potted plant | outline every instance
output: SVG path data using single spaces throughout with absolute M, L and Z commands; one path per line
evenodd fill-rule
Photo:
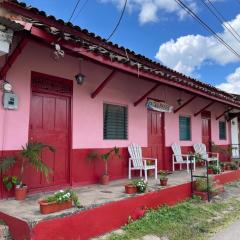
M 146 182 L 142 179 L 137 179 L 139 180 L 135 180 L 133 181 L 135 186 L 137 187 L 137 191 L 140 193 L 144 193 L 146 191 L 147 187 L 147 182 Z
M 194 185 L 194 195 L 196 195 L 200 197 L 201 197 L 202 200 L 207 200 L 208 198 L 207 191 L 208 187 L 207 184 L 207 180 L 203 178 L 197 178 Z M 210 196 L 213 189 L 213 183 L 212 179 L 209 179 L 209 188 Z
M 4 176 L 2 180 L 4 185 L 9 192 L 14 186 L 15 188 L 15 196 L 16 200 L 24 200 L 26 197 L 27 191 L 27 187 L 25 183 L 23 183 L 23 178 L 25 171 L 26 166 L 29 165 L 33 166 L 36 171 L 42 172 L 47 181 L 48 179 L 48 175 L 53 171 L 42 161 L 40 156 L 42 151 L 46 148 L 53 152 L 55 151 L 54 148 L 48 145 L 37 142 L 31 142 L 23 146 L 18 157 L 6 157 L 1 159 L 0 162 L 0 170 L 4 173 L 5 173 L 13 166 L 17 163 L 17 159 L 19 159 L 20 163 L 20 172 L 18 177 L 9 175 Z
M 99 158 L 103 160 L 104 164 L 104 172 L 101 178 L 101 182 L 103 185 L 107 185 L 109 182 L 108 164 L 108 163 L 110 156 L 114 155 L 118 157 L 120 156 L 119 153 L 119 148 L 115 147 L 111 149 L 106 153 L 102 154 L 100 154 L 96 152 L 90 152 L 88 156 L 88 159 L 92 160 L 93 159 L 97 159 Z
M 71 189 L 66 189 L 68 190 L 61 190 L 56 192 L 52 195 L 44 199 L 39 201 L 40 211 L 43 214 L 47 214 L 63 210 L 67 209 L 72 207 L 72 201 L 77 208 L 81 207 L 80 202 L 76 193 Z
M 133 194 L 137 192 L 137 187 L 134 182 L 131 182 L 125 185 L 125 192 L 128 194 Z
M 224 162 L 220 162 L 221 173 L 222 172 L 226 171 L 225 170 L 225 163 Z
M 214 166 L 213 165 L 209 165 L 207 171 L 208 174 L 213 174 L 213 168 Z
M 167 186 L 168 177 L 167 179 L 167 177 L 168 173 L 165 171 L 161 171 L 159 172 L 160 176 L 160 185 L 163 186 Z
M 212 166 L 213 175 L 214 174 L 220 174 L 221 170 L 222 169 L 218 166 Z
M 147 172 L 148 176 L 150 177 L 154 176 L 154 171 L 156 170 L 152 169 L 149 169 Z M 148 159 L 146 162 L 146 163 L 148 166 L 153 164 L 153 160 Z

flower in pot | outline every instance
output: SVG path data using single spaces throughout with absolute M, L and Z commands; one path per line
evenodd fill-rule
M 125 185 L 125 192 L 128 194 L 133 194 L 137 192 L 137 187 L 134 182 L 135 181 L 131 182 Z
M 134 180 L 133 182 L 136 187 L 137 187 L 137 191 L 140 193 L 144 193 L 146 191 L 147 187 L 147 182 L 146 182 L 142 179 L 137 179 L 139 180 Z
M 231 170 L 237 170 L 238 169 L 238 165 L 234 162 L 232 162 L 230 166 Z
M 33 166 L 33 168 L 42 173 L 44 177 L 48 180 L 48 176 L 52 171 L 42 160 L 40 156 L 42 151 L 46 148 L 53 152 L 55 151 L 54 148 L 48 145 L 36 142 L 30 142 L 25 145 L 20 152 L 19 156 L 17 157 L 7 157 L 0 159 L 0 170 L 4 173 L 6 173 L 11 167 L 15 165 L 18 161 L 17 159 L 19 159 L 20 163 L 20 172 L 18 177 L 14 176 L 4 176 L 2 180 L 4 185 L 9 192 L 15 185 L 15 196 L 16 200 L 24 200 L 26 197 L 27 191 L 27 187 L 25 183 L 23 183 L 23 179 L 25 171 L 26 166 L 29 165 Z
M 225 170 L 225 163 L 224 162 L 220 162 L 221 173 L 222 172 L 226 171 Z
M 39 201 L 40 211 L 43 214 L 47 214 L 63 210 L 67 209 L 72 207 L 72 202 L 73 202 L 75 207 L 81 207 L 80 202 L 76 193 L 72 189 L 68 189 L 66 190 L 61 190 L 56 192 L 52 195 L 44 199 Z
M 168 178 L 167 177 L 168 173 L 165 171 L 161 171 L 159 172 L 160 178 L 160 185 L 163 186 L 167 186 Z
M 212 166 L 213 175 L 214 174 L 220 174 L 221 170 L 222 169 L 218 166 Z
M 115 147 L 111 149 L 106 153 L 102 154 L 100 154 L 96 152 L 91 152 L 88 154 L 88 158 L 89 160 L 96 159 L 101 159 L 104 163 L 104 172 L 101 178 L 101 182 L 103 185 L 107 185 L 109 182 L 108 164 L 108 162 L 110 158 L 110 156 L 115 156 L 120 157 L 119 152 L 119 148 Z
M 209 165 L 207 171 L 208 174 L 213 174 L 213 170 L 214 166 L 213 165 Z

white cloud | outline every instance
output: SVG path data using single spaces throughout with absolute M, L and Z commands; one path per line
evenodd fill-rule
M 216 86 L 218 88 L 227 92 L 231 93 L 240 94 L 240 67 L 237 67 L 234 72 L 227 76 L 226 80 L 227 81 Z
M 160 45 L 158 52 L 156 54 L 156 58 L 160 61 L 165 65 L 176 70 L 189 75 L 195 75 L 194 71 L 200 67 L 206 61 L 211 61 L 223 65 L 239 61 L 240 59 L 221 44 L 212 36 L 192 35 L 185 35 L 187 36 L 182 36 L 175 40 L 172 39 Z M 224 30 L 224 31 L 218 34 L 226 42 L 235 50 L 240 53 L 240 49 L 239 44 L 228 31 Z M 238 32 L 240 32 L 240 13 L 237 17 L 228 23 Z
M 157 22 L 159 18 L 158 16 L 160 12 L 163 13 L 163 12 L 168 13 L 173 13 L 177 14 L 180 19 L 183 19 L 188 14 L 173 0 L 128 0 L 128 4 L 127 7 L 129 11 L 131 11 L 135 10 L 139 12 L 139 21 L 142 25 L 143 24 L 151 22 Z M 110 2 L 112 3 L 116 6 L 121 9 L 123 6 L 125 2 L 125 0 L 99 0 L 104 3 Z M 197 11 L 197 6 L 194 0 L 185 0 L 189 7 L 195 11 Z

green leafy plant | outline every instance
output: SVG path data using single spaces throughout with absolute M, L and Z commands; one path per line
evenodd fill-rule
M 52 202 L 61 203 L 67 201 L 72 200 L 75 206 L 79 208 L 80 207 L 81 207 L 80 201 L 76 193 L 76 192 L 71 189 L 66 189 L 68 190 L 61 190 L 56 192 L 52 195 L 43 200 L 50 203 Z
M 48 176 L 52 171 L 52 169 L 50 168 L 42 161 L 41 156 L 41 152 L 45 149 L 47 149 L 53 152 L 56 150 L 51 146 L 37 142 L 30 142 L 23 146 L 18 157 L 13 157 L 13 156 L 2 158 L 0 161 L 0 172 L 1 170 L 4 174 L 5 173 L 12 167 L 16 164 L 18 158 L 20 161 L 20 171 L 18 179 L 18 181 L 14 181 L 16 180 L 16 176 L 10 176 L 8 175 L 3 177 L 2 182 L 3 180 L 4 186 L 8 189 L 6 190 L 10 190 L 12 189 L 14 185 L 20 185 L 20 187 L 26 186 L 25 185 L 22 181 L 25 169 L 27 165 L 31 165 L 32 166 L 38 171 L 42 173 L 43 173 L 44 177 L 48 180 Z
M 209 164 L 208 169 L 211 169 L 212 170 L 214 174 L 219 174 L 221 172 L 221 168 L 218 166 L 214 165 L 210 165 Z
M 138 191 L 138 192 L 142 193 L 145 192 L 145 191 L 147 187 L 147 182 L 146 182 L 142 179 L 136 179 L 135 181 L 134 179 L 132 183 L 137 187 Z
M 203 178 L 197 178 L 195 182 L 195 189 L 196 191 L 205 192 L 207 191 L 207 179 Z M 210 177 L 209 182 L 209 191 L 211 192 L 213 189 L 214 182 Z
M 169 179 L 167 178 L 168 172 L 166 171 L 159 171 L 160 179 L 163 180 Z
M 94 151 L 89 153 L 88 155 L 88 159 L 92 160 L 93 159 L 97 159 L 99 158 L 103 160 L 104 164 L 104 174 L 102 175 L 108 175 L 108 163 L 110 156 L 115 156 L 120 157 L 119 150 L 119 148 L 115 147 L 113 148 L 107 152 L 103 154 L 100 154 Z
M 20 179 L 18 177 L 14 176 L 4 176 L 2 182 L 3 180 L 3 183 L 6 189 L 9 191 L 15 186 L 20 184 Z

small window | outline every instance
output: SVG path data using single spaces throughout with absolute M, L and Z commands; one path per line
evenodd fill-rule
M 219 139 L 222 140 L 226 140 L 226 122 L 224 121 L 220 121 L 219 124 Z
M 179 136 L 181 141 L 187 141 L 191 140 L 191 121 L 190 117 L 183 116 L 179 116 Z
M 128 112 L 127 107 L 118 105 L 109 104 L 105 104 L 103 105 L 104 117 L 104 139 L 127 139 L 128 137 L 128 130 L 127 132 L 128 126 Z

